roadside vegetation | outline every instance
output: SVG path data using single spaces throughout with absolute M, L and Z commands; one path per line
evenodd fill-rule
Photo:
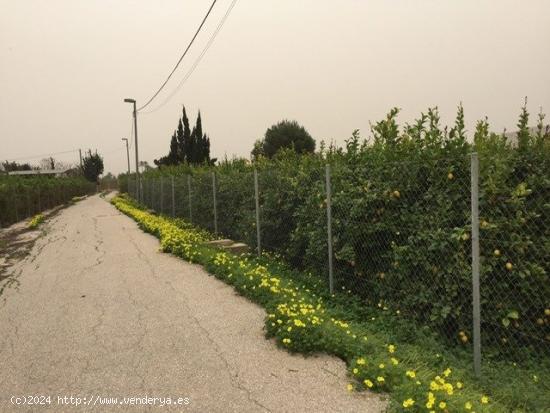
M 45 216 L 41 213 L 40 213 L 36 215 L 29 221 L 28 228 L 32 229 L 36 229 L 45 219 Z
M 529 114 L 523 106 L 514 135 L 490 133 L 487 119 L 478 121 L 472 143 L 466 137 L 463 108 L 459 107 L 454 126 L 448 128 L 441 125 L 437 109 L 430 109 L 413 123 L 400 127 L 397 122 L 398 110 L 394 109 L 382 120 L 372 125 L 372 139 L 362 140 L 357 130 L 342 149 L 322 144 L 319 152 L 303 155 L 289 149 L 280 151 L 271 159 L 259 155 L 254 163 L 241 159 L 222 161 L 217 167 L 166 166 L 144 173 L 145 178 L 192 175 L 193 195 L 193 223 L 211 229 L 213 219 L 211 173 L 216 172 L 219 233 L 254 247 L 256 240 L 253 168 L 259 173 L 262 245 L 294 268 L 315 274 L 326 282 L 327 273 L 325 164 L 331 164 L 333 232 L 336 289 L 354 292 L 365 304 L 397 312 L 422 325 L 428 325 L 455 347 L 470 348 L 472 335 L 470 154 L 477 151 L 480 161 L 480 211 L 482 324 L 484 355 L 529 363 L 532 355 L 550 358 L 550 218 L 548 195 L 550 191 L 550 134 L 542 113 L 538 115 L 535 128 L 529 128 Z M 188 218 L 186 181 L 181 179 L 180 216 Z M 150 190 L 159 198 L 159 187 Z
M 52 177 L 40 176 L 30 177 L 32 176 L 4 176 L 0 175 L 0 226 L 3 227 L 51 208 L 70 202 L 74 197 L 78 197 L 95 192 L 95 184 L 81 177 L 62 177 L 56 178 Z
M 546 411 L 550 405 L 549 376 L 544 368 L 523 368 L 503 361 L 486 364 L 481 381 L 471 374 L 472 369 L 461 349 L 451 350 L 429 331 L 418 329 L 404 317 L 389 313 L 376 306 L 368 307 L 354 293 L 344 292 L 330 296 L 324 282 L 311 273 L 292 269 L 277 256 L 266 254 L 259 258 L 249 255 L 236 256 L 208 246 L 205 242 L 214 238 L 211 234 L 182 220 L 152 214 L 126 196 L 119 196 L 111 201 L 118 209 L 135 220 L 143 230 L 159 238 L 162 250 L 203 266 L 213 275 L 234 287 L 239 293 L 264 307 L 267 313 L 265 324 L 266 335 L 275 339 L 278 345 L 290 351 L 305 353 L 325 352 L 342 358 L 348 365 L 350 376 L 349 390 L 368 390 L 390 395 L 390 411 L 436 412 L 519 412 Z

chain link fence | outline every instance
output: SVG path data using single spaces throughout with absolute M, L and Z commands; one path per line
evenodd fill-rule
M 275 165 L 258 169 L 204 171 L 184 176 L 144 177 L 143 182 L 143 200 L 148 207 L 164 214 L 182 218 L 217 235 L 247 243 L 254 251 L 275 254 L 295 268 L 319 274 L 332 292 L 344 291 L 358 296 L 369 305 L 405 317 L 420 326 L 428 326 L 452 345 L 473 348 L 475 371 L 480 374 L 482 348 L 487 356 L 512 354 L 515 360 L 534 355 L 547 363 L 550 352 L 550 284 L 548 280 L 550 257 L 550 228 L 548 224 L 548 191 L 532 196 L 530 178 L 516 169 L 498 165 L 473 154 L 449 159 L 425 159 L 408 162 L 387 160 L 383 169 L 367 162 L 357 165 L 335 162 L 331 165 L 318 162 L 303 168 L 279 170 Z M 495 176 L 506 181 L 506 185 L 495 185 Z M 498 175 L 498 168 L 512 172 L 505 176 Z

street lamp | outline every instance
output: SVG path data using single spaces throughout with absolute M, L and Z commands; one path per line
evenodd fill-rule
M 133 104 L 134 131 L 135 145 L 136 172 L 136 185 L 137 183 L 136 192 L 136 197 L 138 201 L 141 201 L 141 186 L 139 170 L 138 146 L 137 118 L 136 101 L 134 100 L 136 99 L 126 98 L 124 102 Z
M 127 164 L 128 174 L 128 178 L 129 180 L 130 170 L 130 165 L 129 152 L 128 139 L 126 138 L 122 138 L 123 142 L 124 140 L 126 144 L 127 154 L 127 160 L 128 166 Z

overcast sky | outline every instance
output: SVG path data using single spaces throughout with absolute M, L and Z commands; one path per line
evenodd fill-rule
M 369 133 L 369 121 L 379 120 L 393 105 L 402 108 L 401 121 L 409 121 L 430 106 L 439 106 L 443 122 L 452 122 L 458 102 L 463 101 L 470 133 L 476 120 L 487 115 L 494 130 L 514 129 L 524 95 L 534 116 L 541 106 L 550 113 L 550 0 L 238 0 L 227 22 L 206 56 L 182 88 L 158 111 L 138 116 L 140 158 L 149 162 L 167 153 L 170 139 L 184 103 L 193 122 L 199 108 L 203 116 L 203 128 L 211 136 L 212 156 L 248 156 L 255 140 L 272 124 L 284 118 L 299 120 L 317 140 L 342 142 L 357 128 L 367 137 Z M 0 0 L 0 160 L 89 148 L 96 149 L 105 157 L 105 170 L 117 173 L 126 169 L 126 156 L 121 138 L 130 136 L 132 108 L 122 100 L 129 96 L 144 104 L 162 83 L 188 43 L 209 5 L 211 0 L 43 0 Z M 226 11 L 232 0 L 220 0 L 191 52 L 164 91 L 147 109 L 155 109 L 174 91 Z M 78 152 L 53 156 L 64 161 L 78 161 Z

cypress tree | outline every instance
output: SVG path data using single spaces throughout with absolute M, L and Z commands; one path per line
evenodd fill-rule
M 183 147 L 184 145 L 184 130 L 181 118 L 178 122 L 178 127 L 176 133 L 175 131 L 176 138 L 177 150 L 176 155 L 177 153 L 177 163 L 183 162 L 185 160 L 184 155 Z
M 180 120 L 179 127 L 182 130 L 178 129 L 179 135 L 178 134 L 179 156 L 179 162 L 189 161 L 190 147 L 190 140 L 191 134 L 189 125 L 189 121 L 186 112 L 185 107 L 183 107 L 182 116 Z
M 178 146 L 177 133 L 174 133 L 172 136 L 170 146 L 170 151 L 167 158 L 170 165 L 177 165 L 179 162 L 179 150 Z
M 188 163 L 193 164 L 195 163 L 195 157 L 196 137 L 196 129 L 194 126 L 192 131 L 191 131 L 188 143 L 187 151 L 186 155 L 187 157 L 186 159 Z
M 200 110 L 199 110 L 195 128 L 196 131 L 195 136 L 197 141 L 199 141 L 201 140 L 203 136 L 202 125 L 201 115 Z

